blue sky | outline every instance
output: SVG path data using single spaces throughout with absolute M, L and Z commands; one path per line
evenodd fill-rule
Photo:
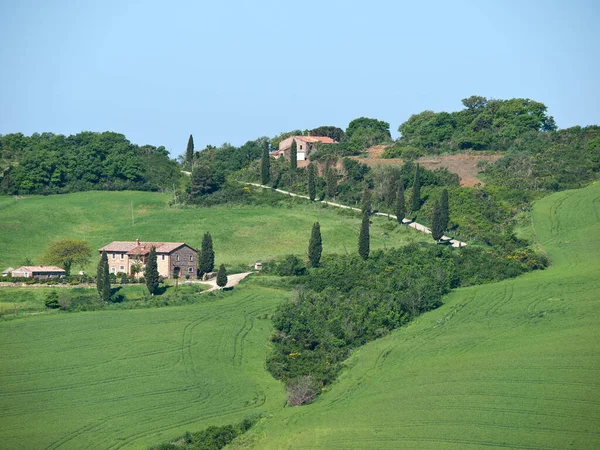
M 121 132 L 136 144 L 165 145 L 174 157 L 183 152 L 191 132 L 197 149 L 226 142 L 238 145 L 261 136 L 273 136 L 285 131 L 333 124 L 345 129 L 352 119 L 363 116 L 389 121 L 394 137 L 398 126 L 413 114 L 424 110 L 447 111 L 462 109 L 461 99 L 474 94 L 499 99 L 524 97 L 545 103 L 560 128 L 600 123 L 600 5 L 593 1 L 393 1 L 373 0 L 361 2 L 314 0 L 299 2 L 255 0 L 177 1 L 0 0 L 0 134 L 46 132 L 73 134 L 84 130 Z

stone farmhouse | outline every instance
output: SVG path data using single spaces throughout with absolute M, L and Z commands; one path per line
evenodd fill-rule
M 290 154 L 290 150 L 293 142 L 295 141 L 297 146 L 297 161 L 304 161 L 309 159 L 309 154 L 319 143 L 330 144 L 334 144 L 338 142 L 326 136 L 309 136 L 291 136 L 281 141 L 279 145 L 279 150 L 271 154 L 271 156 L 278 157 L 283 157 L 289 160 Z
M 16 269 L 9 268 L 2 272 L 2 276 L 6 276 L 10 275 L 16 278 L 20 277 L 25 278 L 59 278 L 65 276 L 66 272 L 62 268 L 54 266 L 22 266 Z
M 109 272 L 115 274 L 120 273 L 141 276 L 151 249 L 154 245 L 156 251 L 158 271 L 159 275 L 165 278 L 172 278 L 176 276 L 186 278 L 196 278 L 198 267 L 198 251 L 190 246 L 182 242 L 142 242 L 138 241 L 114 241 L 99 249 L 99 253 L 106 252 L 108 260 Z

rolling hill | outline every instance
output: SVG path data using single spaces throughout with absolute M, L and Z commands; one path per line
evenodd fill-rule
M 432 448 L 441 449 L 502 448 L 552 449 L 600 448 L 600 352 L 599 307 L 600 295 L 600 182 L 583 189 L 558 193 L 537 202 L 534 207 L 532 232 L 554 262 L 551 268 L 502 282 L 456 290 L 446 298 L 444 306 L 422 316 L 409 326 L 363 347 L 352 356 L 344 373 L 328 392 L 311 405 L 284 410 L 257 427 L 242 441 L 257 448 L 341 449 Z
M 265 206 L 222 206 L 184 209 L 168 208 L 169 195 L 130 191 L 115 192 L 92 191 L 50 196 L 34 196 L 16 199 L 0 196 L 0 267 L 18 267 L 27 256 L 37 263 L 50 241 L 69 238 L 88 240 L 93 249 L 97 249 L 114 240 L 183 241 L 199 249 L 205 232 L 211 232 L 216 255 L 216 264 L 246 265 L 292 254 L 305 255 L 313 222 L 320 221 L 323 238 L 324 253 L 356 252 L 360 220 L 359 215 L 301 201 L 292 207 L 283 196 L 279 207 Z M 395 247 L 411 241 L 430 241 L 430 237 L 397 225 L 386 218 L 374 217 L 371 235 L 371 248 Z M 97 260 L 93 259 L 86 269 L 89 273 L 95 273 Z

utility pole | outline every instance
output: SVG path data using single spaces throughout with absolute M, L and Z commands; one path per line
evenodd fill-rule
M 133 201 L 131 201 L 131 208 L 132 222 L 132 226 L 134 226 L 134 216 Z

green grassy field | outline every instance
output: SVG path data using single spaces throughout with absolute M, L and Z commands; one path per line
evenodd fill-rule
M 18 267 L 27 256 L 37 263 L 48 244 L 54 240 L 68 237 L 88 240 L 95 250 L 114 240 L 183 241 L 199 249 L 203 235 L 207 231 L 212 234 L 217 264 L 238 265 L 263 261 L 290 254 L 305 255 L 313 222 L 320 221 L 324 253 L 356 252 L 360 219 L 357 213 L 351 213 L 302 202 L 288 207 L 252 206 L 223 206 L 194 209 L 174 209 L 167 206 L 169 198 L 166 194 L 142 192 L 106 192 L 93 191 L 63 195 L 26 197 L 18 200 L 0 196 L 0 268 Z M 409 241 L 430 240 L 430 236 L 397 225 L 383 217 L 373 217 L 371 248 L 378 248 L 399 246 Z M 95 259 L 86 270 L 95 274 Z M 131 202 L 133 203 L 135 225 L 131 219 Z
M 448 296 L 443 307 L 424 315 L 411 325 L 360 349 L 350 358 L 349 367 L 329 392 L 312 405 L 284 410 L 257 427 L 244 441 L 254 443 L 256 448 L 353 449 L 431 448 L 438 449 L 508 448 L 547 449 L 598 449 L 600 443 L 600 182 L 585 189 L 554 194 L 535 204 L 533 216 L 536 238 L 553 260 L 552 268 L 499 283 L 456 290 Z
M 0 447 L 4 449 L 25 449 L 144 448 L 167 441 L 189 430 L 196 431 L 210 425 L 236 423 L 245 417 L 281 408 L 285 400 L 284 388 L 263 369 L 271 323 L 264 315 L 270 313 L 286 294 L 281 291 L 255 286 L 250 283 L 213 301 L 196 305 L 155 309 L 64 314 L 34 317 L 1 323 L 0 331 Z

